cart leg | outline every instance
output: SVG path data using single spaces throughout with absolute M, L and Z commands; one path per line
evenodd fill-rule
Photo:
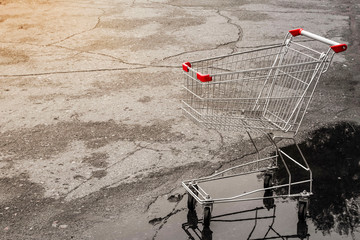
M 306 218 L 308 210 L 309 204 L 309 194 L 305 191 L 300 194 L 303 195 L 299 198 L 298 203 L 298 217 L 299 221 L 304 221 Z
M 188 197 L 187 206 L 190 211 L 194 211 L 196 207 L 196 203 L 197 203 L 196 199 L 188 192 Z M 198 195 L 197 189 L 198 191 L 198 186 L 196 185 L 194 185 L 190 187 L 190 190 L 196 195 Z

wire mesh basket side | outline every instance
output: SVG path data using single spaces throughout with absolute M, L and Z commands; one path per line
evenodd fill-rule
M 297 43 L 293 43 L 289 40 L 280 45 L 197 61 L 192 64 L 192 71 L 185 72 L 184 79 L 185 97 L 183 101 L 184 111 L 195 121 L 209 128 L 229 130 L 277 130 L 297 132 L 311 100 L 313 93 L 328 57 L 328 53 L 321 53 Z M 196 74 L 197 70 L 211 75 L 211 81 L 207 82 L 199 81 Z
M 329 57 L 329 51 L 326 53 L 322 53 L 297 43 L 289 42 L 284 48 L 284 50 L 279 58 L 279 67 L 275 70 L 270 89 L 267 96 L 268 99 L 266 109 L 264 112 L 264 117 L 276 125 L 280 129 L 284 131 L 292 131 L 297 132 L 300 125 L 306 112 L 320 77 L 323 72 Z
M 259 69 L 267 67 L 271 67 L 276 59 L 283 44 L 271 46 L 270 47 L 260 48 L 242 52 L 210 58 L 200 60 L 191 62 L 192 67 L 195 71 L 212 75 L 217 74 L 223 74 L 237 72 L 247 70 L 255 69 Z M 227 80 L 225 77 L 223 80 Z

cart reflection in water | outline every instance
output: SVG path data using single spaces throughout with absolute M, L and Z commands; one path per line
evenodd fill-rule
M 294 234 L 282 234 L 281 230 L 277 230 L 274 226 L 276 219 L 276 206 L 274 203 L 274 198 L 271 198 L 272 194 L 272 191 L 265 192 L 263 202 L 264 206 L 218 215 L 210 217 L 212 222 L 226 223 L 243 222 L 252 222 L 253 226 L 248 230 L 249 234 L 239 230 L 238 235 L 239 239 L 257 240 L 264 239 L 309 239 L 308 227 L 305 219 L 300 217 L 298 219 L 296 226 L 294 226 Z M 213 240 L 213 232 L 210 227 L 210 226 L 202 224 L 204 220 L 198 218 L 196 210 L 190 210 L 189 208 L 187 215 L 187 222 L 182 224 L 182 228 L 191 240 Z
M 263 206 L 258 207 L 261 201 L 250 201 L 240 205 L 235 204 L 225 206 L 225 210 L 217 208 L 219 210 L 210 218 L 213 223 L 211 227 L 205 224 L 201 215 L 201 205 L 196 207 L 200 214 L 198 219 L 195 209 L 188 211 L 187 222 L 181 226 L 190 239 L 212 239 L 213 235 L 215 239 L 309 239 L 310 235 L 315 239 L 359 239 L 360 221 L 360 125 L 350 122 L 333 123 L 309 133 L 309 137 L 299 145 L 310 161 L 316 182 L 321 183 L 314 186 L 314 194 L 309 205 L 308 209 L 303 209 L 296 198 L 281 199 L 277 195 L 283 195 L 287 188 L 283 187 L 264 191 L 262 197 Z M 254 188 L 262 183 L 262 179 L 267 178 L 265 174 L 254 174 L 241 179 L 237 179 L 225 183 L 225 185 L 234 188 L 244 184 Z M 279 164 L 279 168 L 273 176 L 273 181 L 280 184 L 287 181 L 287 173 L 285 165 Z M 211 191 L 219 195 L 226 195 L 227 188 L 222 188 L 219 180 L 212 183 Z M 297 145 L 287 145 L 282 148 L 297 158 Z M 288 165 L 290 171 L 295 172 L 297 167 L 296 163 Z M 296 174 L 294 181 L 298 181 L 304 177 L 300 174 Z M 302 186 L 294 186 L 294 190 L 300 191 Z M 223 224 L 234 224 L 230 228 Z M 225 211 L 229 214 L 221 214 Z M 245 223 L 252 221 L 252 224 Z M 304 216 L 302 211 L 306 211 Z

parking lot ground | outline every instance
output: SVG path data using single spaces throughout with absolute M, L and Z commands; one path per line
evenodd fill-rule
M 183 116 L 180 107 L 182 77 L 181 66 L 183 62 L 280 43 L 289 29 L 301 28 L 349 45 L 348 51 L 336 55 L 333 63 L 320 82 L 307 116 L 299 132 L 299 139 L 306 139 L 308 132 L 334 122 L 360 122 L 360 67 L 359 25 L 360 5 L 356 0 L 340 1 L 261 1 L 229 0 L 223 1 L 133 0 L 70 1 L 24 0 L 0 0 L 0 9 L 0 166 L 0 239 L 155 239 L 158 228 L 148 222 L 166 214 L 166 210 L 151 212 L 160 195 L 184 194 L 179 185 L 182 180 L 211 173 L 232 162 L 240 162 L 253 153 L 246 135 L 242 133 L 207 130 L 197 126 Z M 120 229 L 115 234 L 105 231 L 107 223 Z

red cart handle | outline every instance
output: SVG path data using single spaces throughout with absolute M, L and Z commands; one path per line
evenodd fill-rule
M 347 45 L 345 44 L 341 44 L 332 40 L 328 39 L 318 35 L 312 33 L 304 30 L 301 28 L 297 29 L 294 29 L 289 31 L 294 37 L 299 35 L 303 35 L 305 36 L 324 43 L 331 45 L 332 50 L 336 53 L 338 53 L 347 50 Z
M 186 62 L 182 64 L 182 67 L 184 71 L 189 72 L 189 68 L 191 68 L 191 63 L 190 62 Z
M 198 72 L 195 74 L 197 75 L 197 79 L 201 81 L 202 82 L 207 82 L 212 81 L 212 77 L 208 74 L 202 74 Z M 185 72 L 189 72 L 190 67 L 191 69 L 191 64 L 190 62 L 186 62 L 182 64 L 182 67 Z

